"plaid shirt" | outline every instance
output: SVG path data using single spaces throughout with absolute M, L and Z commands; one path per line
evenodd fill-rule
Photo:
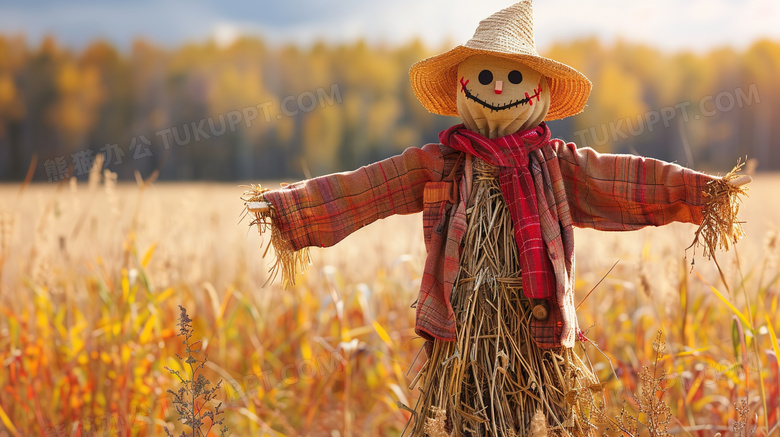
M 333 174 L 300 182 L 266 193 L 264 198 L 275 207 L 275 225 L 296 250 L 310 246 L 328 247 L 335 244 L 359 228 L 390 215 L 423 212 L 423 226 L 427 255 L 417 306 L 416 332 L 425 338 L 452 341 L 456 337 L 455 317 L 449 298 L 458 272 L 461 244 L 467 225 L 463 192 L 468 194 L 470 177 L 464 177 L 464 153 L 440 144 L 429 144 L 421 148 L 409 148 L 401 154 L 350 172 Z M 630 155 L 600 154 L 589 148 L 577 149 L 575 145 L 555 139 L 529 155 L 530 169 L 534 180 L 543 237 L 555 274 L 555 292 L 537 293 L 548 296 L 548 316 L 542 320 L 532 320 L 532 336 L 541 347 L 573 346 L 578 330 L 573 300 L 574 264 L 573 226 L 607 230 L 634 230 L 650 225 L 656 226 L 677 222 L 701 223 L 706 185 L 713 177 L 663 161 Z

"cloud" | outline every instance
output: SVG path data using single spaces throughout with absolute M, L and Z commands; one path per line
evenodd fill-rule
M 82 46 L 95 39 L 107 39 L 123 47 L 129 46 L 135 38 L 141 37 L 163 43 L 177 44 L 184 40 L 201 37 L 204 33 L 203 29 L 208 29 L 214 19 L 210 9 L 196 3 L 171 0 L 150 4 L 144 1 L 121 3 L 117 4 L 109 2 L 97 4 L 90 4 L 86 1 L 81 0 L 69 4 L 57 3 L 45 6 L 27 6 L 14 8 L 6 6 L 0 7 L 0 28 L 7 34 L 21 33 L 27 35 L 32 42 L 39 41 L 44 35 L 53 34 L 66 45 L 75 46 Z
M 348 0 L 336 3 L 325 0 L 288 0 L 281 2 L 241 0 L 228 7 L 216 0 L 138 0 L 131 2 L 118 1 L 74 0 L 68 2 L 7 0 L 0 8 L 0 28 L 2 33 L 25 33 L 34 43 L 47 33 L 53 34 L 68 45 L 81 46 L 96 38 L 105 38 L 126 48 L 138 36 L 169 45 L 213 36 L 224 43 L 239 33 L 261 34 L 272 43 L 291 42 L 309 44 L 319 39 L 338 42 L 347 42 L 360 38 L 376 42 L 401 43 L 419 37 L 434 47 L 449 42 L 465 42 L 472 34 L 479 20 L 512 3 L 505 0 L 482 0 L 478 2 L 453 2 L 449 0 L 398 0 L 391 2 Z M 619 39 L 642 42 L 671 50 L 685 49 L 704 50 L 723 45 L 743 47 L 762 37 L 780 39 L 778 8 L 771 0 L 751 0 L 740 2 L 728 0 L 694 0 L 682 3 L 671 0 L 637 3 L 620 0 L 547 0 L 535 2 L 536 40 L 541 49 L 558 40 L 595 35 L 607 41 Z

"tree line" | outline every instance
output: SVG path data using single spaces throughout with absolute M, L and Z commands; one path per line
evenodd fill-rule
M 86 177 L 100 154 L 104 167 L 129 180 L 137 170 L 145 177 L 155 171 L 165 180 L 241 180 L 294 179 L 354 168 L 401 152 L 404 148 L 437 141 L 438 132 L 460 121 L 456 118 L 431 115 L 416 100 L 408 81 L 409 66 L 449 47 L 428 47 L 418 41 L 399 46 L 370 45 L 360 40 L 351 44 L 271 47 L 258 38 L 243 38 L 225 47 L 209 41 L 167 49 L 139 39 L 125 52 L 104 41 L 96 41 L 79 51 L 63 47 L 51 36 L 33 48 L 23 37 L 0 36 L 0 180 L 22 181 L 35 157 L 35 180 L 57 182 L 71 176 Z M 780 42 L 760 41 L 742 51 L 726 48 L 703 53 L 668 53 L 646 46 L 621 42 L 607 45 L 593 38 L 553 45 L 542 54 L 585 72 L 595 86 L 583 114 L 550 123 L 554 136 L 605 152 L 635 153 L 681 163 L 701 170 L 727 171 L 739 157 L 757 158 L 758 170 L 780 169 L 780 127 L 776 121 L 780 104 Z

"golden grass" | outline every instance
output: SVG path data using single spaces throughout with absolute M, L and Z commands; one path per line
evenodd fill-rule
M 418 394 L 407 389 L 424 358 L 416 357 L 423 342 L 413 334 L 415 300 L 424 258 L 420 216 L 392 217 L 362 229 L 332 249 L 311 249 L 312 268 L 285 291 L 277 281 L 264 288 L 269 260 L 261 259 L 263 248 L 255 231 L 239 222 L 241 188 L 235 185 L 199 184 L 155 184 L 141 192 L 136 186 L 93 180 L 91 184 L 32 185 L 20 194 L 18 185 L 0 186 L 0 432 L 16 435 L 158 435 L 166 425 L 181 430 L 165 390 L 178 388 L 165 366 L 181 370 L 182 346 L 175 334 L 179 304 L 187 308 L 210 361 L 206 368 L 212 382 L 223 378 L 226 423 L 235 435 L 400 435 L 410 414 L 402 405 L 413 405 Z M 698 256 L 691 274 L 691 259 L 683 258 L 696 226 L 680 224 L 626 234 L 577 230 L 577 297 L 582 299 L 619 258 L 619 264 L 579 308 L 578 316 L 589 338 L 605 355 L 585 345 L 608 395 L 607 409 L 617 418 L 623 404 L 635 415 L 642 367 L 654 365 L 653 339 L 663 329 L 668 351 L 658 365 L 668 374 L 665 401 L 672 411 L 669 433 L 701 436 L 742 434 L 758 425 L 756 435 L 764 435 L 780 422 L 778 363 L 773 337 L 780 327 L 778 312 L 780 246 L 777 238 L 779 176 L 758 176 L 740 213 L 747 235 L 732 252 L 716 254 L 729 286 L 725 288 L 712 262 Z M 710 285 L 750 323 L 746 323 L 710 289 Z

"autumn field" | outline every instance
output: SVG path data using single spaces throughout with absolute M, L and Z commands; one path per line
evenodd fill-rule
M 187 376 L 186 356 L 177 325 L 182 305 L 191 317 L 196 340 L 203 340 L 197 358 L 206 360 L 203 376 L 222 387 L 214 393 L 224 408 L 223 417 L 231 435 L 400 436 L 417 395 L 408 388 L 424 357 L 417 357 L 423 342 L 414 335 L 414 303 L 425 257 L 420 215 L 392 217 L 364 228 L 334 248 L 312 250 L 313 266 L 290 287 L 282 289 L 279 278 L 267 285 L 270 256 L 263 259 L 263 241 L 241 216 L 240 187 L 234 184 L 158 183 L 141 188 L 135 183 L 120 183 L 94 175 L 90 182 L 0 186 L 0 436 L 161 435 L 166 427 L 176 433 L 190 429 L 180 421 L 170 392 L 182 386 L 168 368 Z M 688 249 L 696 226 L 681 224 L 623 234 L 577 230 L 577 302 L 588 296 L 577 311 L 588 340 L 582 347 L 606 386 L 608 416 L 616 419 L 624 408 L 644 422 L 634 398 L 644 387 L 638 375 L 645 365 L 657 376 L 666 371 L 664 400 L 674 417 L 667 426 L 671 434 L 702 436 L 780 434 L 780 387 L 777 339 L 780 266 L 780 206 L 777 202 L 780 175 L 757 175 L 742 210 L 747 237 L 728 253 L 717 253 L 722 277 L 713 261 Z M 667 354 L 658 361 L 652 343 L 661 330 Z M 640 423 L 639 434 L 649 435 L 647 428 Z

